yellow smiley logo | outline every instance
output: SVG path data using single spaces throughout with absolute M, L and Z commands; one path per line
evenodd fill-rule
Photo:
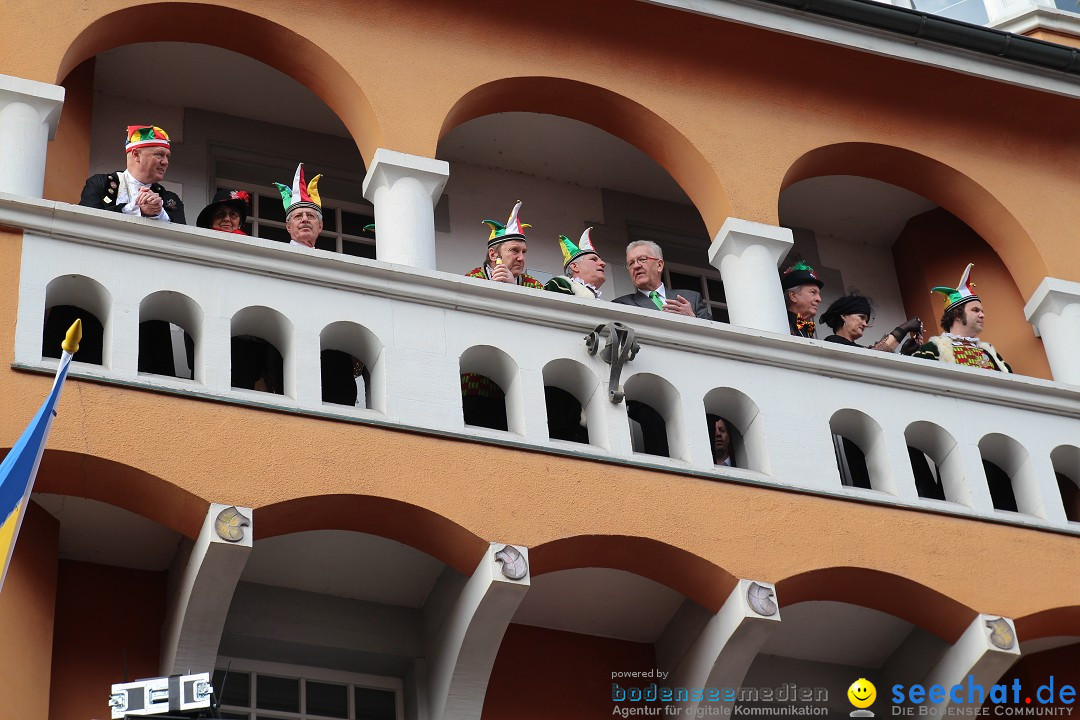
M 876 688 L 872 683 L 864 678 L 861 678 L 856 681 L 848 688 L 847 695 L 849 700 L 853 706 L 860 709 L 864 709 L 872 705 L 876 698 Z

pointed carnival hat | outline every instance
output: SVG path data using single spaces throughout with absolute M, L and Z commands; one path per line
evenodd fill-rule
M 949 311 L 968 302 L 980 300 L 979 296 L 973 292 L 974 284 L 970 283 L 970 274 L 973 267 L 973 263 L 969 263 L 966 267 L 956 288 L 944 286 L 939 286 L 932 288 L 932 292 L 936 292 L 941 294 L 946 297 L 947 301 L 945 312 Z
M 161 127 L 146 125 L 132 125 L 127 127 L 127 137 L 124 151 L 129 152 L 134 149 L 145 147 L 170 147 L 170 140 L 168 135 Z
M 820 290 L 825 284 L 819 277 L 815 270 L 800 259 L 800 261 L 786 269 L 781 276 L 781 284 L 784 291 L 804 285 L 812 284 L 817 286 Z
M 559 235 L 560 247 L 564 261 L 564 273 L 568 271 L 569 265 L 576 260 L 588 254 L 598 254 L 594 248 L 591 240 L 590 233 L 593 228 L 589 227 L 582 234 L 577 244 L 564 235 Z
M 518 216 L 522 202 L 518 201 L 515 205 L 506 224 L 505 225 L 493 220 L 487 220 L 481 221 L 492 229 L 486 245 L 491 248 L 507 241 L 514 240 L 526 242 L 523 229 L 532 225 L 520 223 Z
M 280 183 L 274 183 L 280 192 L 286 213 L 286 220 L 294 210 L 307 207 L 316 210 L 321 218 L 322 214 L 321 198 L 318 192 L 318 182 L 322 175 L 315 176 L 309 183 L 305 183 L 305 179 L 303 163 L 300 163 L 297 168 L 291 188 Z

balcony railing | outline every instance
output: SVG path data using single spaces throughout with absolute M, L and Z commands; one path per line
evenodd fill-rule
M 56 362 L 42 356 L 45 309 L 74 305 L 96 315 L 102 324 L 101 366 L 75 362 L 71 375 L 195 397 L 440 434 L 650 468 L 719 481 L 740 482 L 1080 534 L 1080 523 L 1069 522 L 1056 474 L 1074 477 L 1080 464 L 1080 393 L 1061 384 L 911 359 L 588 300 L 187 227 L 178 227 L 52 202 L 0 194 L 0 225 L 24 229 L 14 367 L 24 370 L 50 370 Z M 194 346 L 191 380 L 139 372 L 140 323 L 165 321 L 184 329 Z M 281 394 L 232 387 L 233 337 L 254 336 L 273 345 L 281 354 Z M 627 403 L 609 401 L 608 364 L 587 352 L 584 337 L 598 325 L 614 321 L 633 327 L 642 350 L 621 373 Z M 366 367 L 360 407 L 324 402 L 319 357 L 325 349 L 350 354 Z M 484 374 L 505 392 L 506 431 L 465 425 L 460 375 Z M 581 404 L 588 444 L 550 438 L 545 388 L 559 388 Z M 662 417 L 669 458 L 635 452 L 627 401 L 647 405 Z M 736 468 L 714 466 L 705 413 L 724 416 L 737 430 Z M 847 486 L 841 482 L 834 436 L 843 436 L 864 454 L 870 488 Z M 919 495 L 908 448 L 924 453 L 936 466 L 944 500 Z M 1005 510 L 988 485 L 985 461 L 1005 472 L 1017 511 Z

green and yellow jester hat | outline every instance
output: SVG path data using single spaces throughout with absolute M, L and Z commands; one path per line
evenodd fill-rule
M 973 267 L 973 263 L 969 263 L 965 269 L 956 288 L 952 288 L 945 286 L 939 286 L 932 288 L 932 292 L 936 292 L 945 296 L 947 300 L 947 304 L 945 310 L 947 312 L 968 302 L 980 300 L 979 296 L 973 292 L 974 284 L 970 283 L 970 273 Z
M 274 183 L 281 195 L 286 214 L 286 221 L 293 211 L 302 208 L 310 208 L 315 210 L 322 219 L 322 211 L 321 200 L 318 190 L 318 182 L 322 175 L 315 176 L 310 182 L 305 184 L 304 168 L 301 162 L 296 170 L 291 188 L 280 183 Z
M 527 242 L 522 230 L 532 225 L 519 223 L 518 215 L 522 202 L 518 201 L 515 205 L 506 224 L 505 225 L 493 220 L 487 220 L 481 221 L 492 229 L 487 242 L 487 248 L 492 248 L 504 242 L 514 240 Z
M 593 228 L 589 227 L 582 234 L 577 244 L 564 235 L 559 235 L 560 247 L 564 261 L 564 273 L 568 272 L 569 265 L 573 262 L 582 257 L 589 254 L 598 254 L 594 248 L 591 240 L 590 233 Z

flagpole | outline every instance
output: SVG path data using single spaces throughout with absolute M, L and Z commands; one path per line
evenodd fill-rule
M 25 514 L 50 428 L 56 413 L 55 407 L 58 402 L 73 355 L 78 349 L 82 336 L 81 319 L 77 319 L 69 329 L 61 345 L 62 355 L 50 393 L 28 426 L 0 465 L 0 590 L 2 590 L 14 548 Z

